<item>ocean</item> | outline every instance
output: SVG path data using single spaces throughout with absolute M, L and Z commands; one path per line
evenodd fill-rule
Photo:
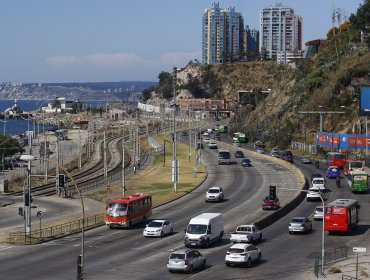
M 17 135 L 18 134 L 22 134 L 26 131 L 31 130 L 35 130 L 36 134 L 40 133 L 44 129 L 46 130 L 52 127 L 46 125 L 44 128 L 41 126 L 33 124 L 32 121 L 26 120 L 14 119 L 10 119 L 5 121 L 4 119 L 0 119 L 0 134 L 5 134 L 9 136 Z M 46 107 L 48 102 L 44 100 L 17 100 L 17 103 L 21 111 L 32 111 L 36 110 L 41 107 Z M 81 101 L 87 106 L 94 107 L 98 107 L 100 106 L 105 107 L 108 101 L 104 100 L 96 100 L 94 101 Z M 13 100 L 0 100 L 0 113 L 4 112 L 8 108 L 12 107 L 16 101 Z

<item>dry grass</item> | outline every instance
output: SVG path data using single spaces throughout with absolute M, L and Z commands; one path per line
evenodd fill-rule
M 207 176 L 205 168 L 203 165 L 197 166 L 195 171 L 194 150 L 191 150 L 191 158 L 189 162 L 189 149 L 188 145 L 177 142 L 177 153 L 176 153 L 180 168 L 179 180 L 176 185 L 177 192 L 174 192 L 171 171 L 171 162 L 173 157 L 172 150 L 172 144 L 167 142 L 170 139 L 168 135 L 160 135 L 156 138 L 157 142 L 163 144 L 164 139 L 166 142 L 165 167 L 164 165 L 163 154 L 158 155 L 154 157 L 152 165 L 144 169 L 138 171 L 136 175 L 128 176 L 125 182 L 126 190 L 125 195 L 136 193 L 147 193 L 153 195 L 153 205 L 156 206 L 177 198 L 189 192 L 201 184 Z M 117 198 L 122 196 L 121 182 L 117 182 L 111 186 L 109 197 L 111 199 Z M 105 190 L 94 193 L 94 198 L 104 201 L 108 201 L 108 191 Z

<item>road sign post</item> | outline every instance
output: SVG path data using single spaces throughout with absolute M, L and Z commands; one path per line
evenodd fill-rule
M 42 231 L 41 220 L 44 214 L 44 212 L 40 210 L 41 211 L 36 212 L 38 213 L 36 214 L 39 219 L 39 223 L 40 235 L 40 240 L 42 236 Z

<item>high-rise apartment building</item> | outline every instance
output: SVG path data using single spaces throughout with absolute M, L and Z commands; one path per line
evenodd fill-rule
M 227 61 L 233 61 L 237 60 L 241 57 L 243 48 L 243 40 L 244 22 L 242 14 L 238 12 L 235 12 L 235 8 L 229 8 L 227 11 L 219 7 L 219 3 L 213 3 L 212 8 L 205 9 L 202 22 L 202 62 L 205 64 L 212 64 L 223 63 Z
M 269 58 L 276 57 L 279 52 L 301 50 L 302 46 L 302 18 L 294 14 L 294 10 L 288 7 L 284 7 L 280 2 L 268 8 L 264 8 L 260 13 L 260 29 L 259 48 L 260 52 L 266 52 L 266 56 Z

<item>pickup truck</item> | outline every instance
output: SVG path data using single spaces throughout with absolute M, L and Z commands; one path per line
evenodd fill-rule
M 252 243 L 256 241 L 260 242 L 262 239 L 262 232 L 254 225 L 241 225 L 237 227 L 235 232 L 231 234 L 230 241 L 234 243 Z

